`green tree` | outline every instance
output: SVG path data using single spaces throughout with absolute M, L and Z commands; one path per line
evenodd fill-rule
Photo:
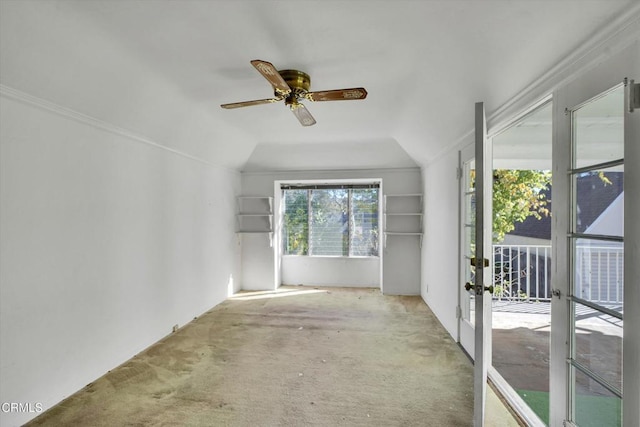
M 285 247 L 283 252 L 288 255 L 308 255 L 308 190 L 287 190 L 284 192 L 285 198 L 284 226 L 285 234 L 283 239 Z
M 544 190 L 548 189 L 551 183 L 551 172 L 539 170 L 525 170 L 495 169 L 493 173 L 493 240 L 495 244 L 501 242 L 506 234 L 514 230 L 516 222 L 522 222 L 530 216 L 540 219 L 544 216 L 548 216 L 550 212 Z

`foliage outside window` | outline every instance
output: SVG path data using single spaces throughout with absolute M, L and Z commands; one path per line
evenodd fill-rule
M 540 219 L 550 214 L 548 207 L 548 201 L 543 191 L 549 188 L 551 181 L 551 172 L 539 170 L 519 170 L 497 169 L 493 171 L 493 233 L 494 243 L 502 242 L 506 234 L 514 230 L 516 222 L 522 222 L 530 216 Z
M 336 256 L 378 256 L 378 188 L 341 188 L 283 189 L 284 222 L 283 227 L 283 251 L 285 255 Z
M 528 170 L 494 169 L 493 174 L 493 216 L 492 227 L 494 244 L 502 242 L 506 234 L 514 230 L 516 222 L 524 222 L 530 215 L 538 219 L 550 215 L 548 205 L 549 201 L 543 191 L 548 189 L 551 184 L 551 172 L 544 170 Z M 472 235 L 475 235 L 475 200 L 470 207 L 471 211 Z M 471 187 L 475 186 L 475 170 L 471 170 Z

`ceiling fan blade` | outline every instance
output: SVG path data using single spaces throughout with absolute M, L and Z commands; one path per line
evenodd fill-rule
M 278 102 L 283 98 L 270 98 L 268 99 L 264 99 L 248 101 L 234 103 L 222 104 L 221 107 L 227 109 L 231 109 L 250 106 L 264 104 Z
M 291 92 L 291 89 L 276 69 L 271 63 L 265 61 L 259 60 L 252 60 L 251 63 L 270 83 L 278 94 L 287 95 Z
M 304 105 L 299 103 L 294 104 L 290 105 L 291 110 L 298 119 L 300 123 L 304 126 L 311 126 L 317 123 L 316 121 Z
M 364 88 L 360 87 L 361 88 L 354 88 L 333 90 L 323 91 L 309 92 L 304 96 L 308 99 L 312 101 L 327 101 L 350 100 L 365 99 L 367 96 L 367 92 Z

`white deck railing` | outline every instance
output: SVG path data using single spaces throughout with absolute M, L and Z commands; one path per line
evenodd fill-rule
M 592 246 L 578 246 L 575 255 L 575 290 L 574 295 L 583 299 L 601 304 L 621 304 L 623 300 L 623 285 L 624 281 L 623 272 L 623 261 L 624 255 L 622 243 L 608 245 Z
M 494 245 L 494 300 L 516 300 L 547 301 L 551 300 L 551 246 L 545 245 Z M 575 290 L 574 295 L 590 301 L 602 304 L 620 304 L 623 300 L 623 246 L 619 245 L 581 246 L 576 247 L 575 260 Z
M 550 276 L 551 266 L 551 246 L 545 245 L 494 245 L 494 298 L 498 300 L 550 300 L 551 296 Z

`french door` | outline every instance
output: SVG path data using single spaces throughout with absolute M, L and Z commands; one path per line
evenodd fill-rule
M 486 402 L 487 372 L 491 365 L 492 333 L 492 283 L 493 279 L 492 234 L 492 161 L 491 146 L 487 139 L 485 111 L 483 103 L 475 103 L 475 159 L 476 163 L 475 186 L 475 254 L 470 261 L 475 271 L 474 287 L 470 289 L 475 295 L 474 384 L 474 427 L 484 426 Z
M 460 274 L 464 284 L 460 291 L 459 324 L 459 337 L 461 344 L 474 359 L 474 426 L 484 426 L 486 399 L 487 373 L 491 363 L 491 294 L 490 290 L 492 279 L 492 240 L 491 235 L 492 201 L 492 175 L 490 143 L 487 141 L 484 103 L 475 103 L 475 142 L 473 148 L 461 152 L 459 174 L 461 185 L 460 197 L 461 239 L 460 238 L 461 268 Z
M 635 76 L 640 77 L 639 48 L 637 43 L 556 92 L 554 98 L 556 129 L 554 137 L 553 168 L 554 175 L 553 204 L 554 226 L 552 233 L 554 248 L 554 266 L 551 345 L 550 426 L 637 426 L 640 419 L 640 288 L 640 227 L 637 221 L 640 216 L 640 172 L 636 166 L 640 160 L 640 108 L 634 107 L 633 98 L 640 89 L 630 80 Z

